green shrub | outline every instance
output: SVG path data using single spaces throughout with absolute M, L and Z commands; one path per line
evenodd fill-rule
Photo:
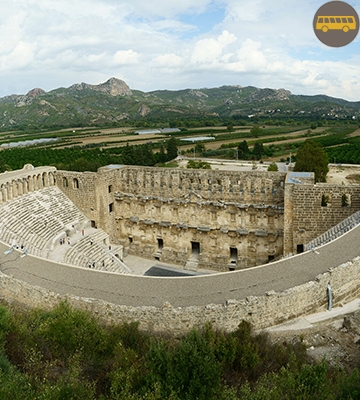
M 186 168 L 191 169 L 211 169 L 211 165 L 207 162 L 205 161 L 201 161 L 189 160 L 187 164 Z
M 176 348 L 172 357 L 172 366 L 170 376 L 170 381 L 173 382 L 173 387 L 181 398 L 192 399 L 212 399 L 220 387 L 220 383 L 221 371 L 219 362 L 217 361 L 213 352 L 202 334 L 197 330 L 193 330 L 182 339 Z
M 6 336 L 10 328 L 10 316 L 8 310 L 4 306 L 0 306 L 0 356 L 4 349 Z
M 278 167 L 276 163 L 274 162 L 273 162 L 269 165 L 268 169 L 269 173 L 271 171 L 277 172 L 275 171 L 278 171 Z

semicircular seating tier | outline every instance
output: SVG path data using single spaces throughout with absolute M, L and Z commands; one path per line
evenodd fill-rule
M 92 228 L 90 220 L 78 209 L 60 189 L 55 186 L 51 186 L 22 195 L 12 200 L 0 204 L 0 240 L 29 254 L 59 262 L 87 268 L 93 268 L 120 273 L 129 273 L 128 269 L 115 254 L 122 254 L 122 249 L 116 247 L 109 251 L 109 236 L 101 229 Z

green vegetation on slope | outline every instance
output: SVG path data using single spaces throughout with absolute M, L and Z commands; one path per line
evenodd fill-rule
M 139 331 L 137 323 L 105 326 L 89 313 L 73 309 L 65 302 L 52 311 L 34 310 L 27 312 L 12 310 L 4 306 L 0 306 L 0 399 L 75 399 L 82 400 L 103 399 L 195 400 L 310 399 L 324 400 L 341 399 L 357 399 L 360 392 L 360 383 L 358 369 L 348 373 L 329 367 L 324 360 L 319 364 L 308 364 L 305 347 L 302 343 L 271 344 L 266 334 L 253 334 L 248 323 L 242 322 L 234 332 L 228 333 L 214 330 L 210 324 L 180 336 L 153 334 Z

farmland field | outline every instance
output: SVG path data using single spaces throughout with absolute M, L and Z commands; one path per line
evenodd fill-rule
M 256 135 L 250 126 L 224 126 L 181 129 L 175 132 L 154 134 L 136 134 L 136 127 L 102 128 L 79 128 L 22 132 L 0 132 L 1 155 L 0 160 L 0 170 L 21 168 L 24 163 L 32 163 L 36 166 L 43 165 L 53 165 L 60 169 L 81 170 L 95 170 L 101 166 L 111 163 L 142 165 L 156 165 L 162 159 L 161 166 L 164 161 L 169 161 L 168 156 L 164 157 L 159 153 L 165 151 L 171 137 L 176 142 L 177 154 L 208 158 L 235 160 L 238 156 L 238 146 L 246 141 L 249 151 L 247 159 L 267 161 L 286 161 L 291 157 L 295 162 L 297 150 L 305 140 L 310 139 L 320 143 L 326 150 L 332 162 L 356 164 L 360 163 L 360 129 L 354 124 L 335 122 L 329 125 L 317 127 L 302 125 L 262 126 Z M 55 142 L 33 144 L 29 146 L 22 145 L 15 149 L 16 142 L 41 139 L 56 138 Z M 185 142 L 180 139 L 209 137 L 208 141 Z M 261 146 L 260 154 L 254 151 Z

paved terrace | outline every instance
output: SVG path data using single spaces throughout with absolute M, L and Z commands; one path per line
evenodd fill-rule
M 30 256 L 20 257 L 21 253 L 14 251 L 8 255 L 3 254 L 7 246 L 0 244 L 0 271 L 32 285 L 36 285 L 61 294 L 71 294 L 87 298 L 97 298 L 116 304 L 132 306 L 151 306 L 160 307 L 166 302 L 170 302 L 174 307 L 197 306 L 203 306 L 209 304 L 222 304 L 229 299 L 241 300 L 249 296 L 260 296 L 271 290 L 278 292 L 314 280 L 317 275 L 326 272 L 329 268 L 338 266 L 360 255 L 360 226 L 358 226 L 332 242 L 317 248 L 315 252 L 311 251 L 289 258 L 261 266 L 238 271 L 203 276 L 168 278 L 123 275 L 74 267 L 61 264 Z

